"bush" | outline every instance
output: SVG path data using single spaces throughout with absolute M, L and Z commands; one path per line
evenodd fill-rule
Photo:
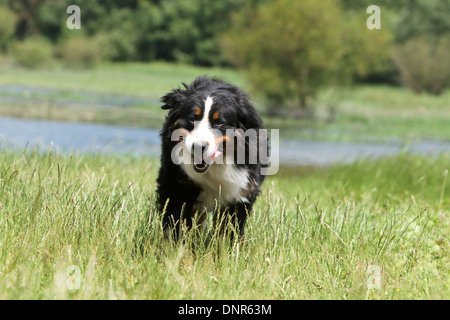
M 8 44 L 12 37 L 13 37 L 15 29 L 15 18 L 16 20 L 14 13 L 6 8 L 2 7 L 0 7 L 0 53 L 6 51 L 7 49 Z
M 121 29 L 112 30 L 109 32 L 104 32 L 100 33 L 95 37 L 98 41 L 101 52 L 102 58 L 109 61 L 134 61 L 137 55 L 136 48 L 137 38 L 134 33 L 129 33 L 120 28 Z
M 366 74 L 373 63 L 383 58 L 389 46 L 389 36 L 383 31 L 372 32 L 366 28 L 365 20 L 355 15 L 349 16 L 341 11 L 334 0 L 326 0 L 318 2 L 313 0 L 278 0 L 260 5 L 254 14 L 245 14 L 237 16 L 232 29 L 223 36 L 223 47 L 229 59 L 238 66 L 245 69 L 255 90 L 259 90 L 276 108 L 269 108 L 278 110 L 282 107 L 294 104 L 296 108 L 294 114 L 298 116 L 312 116 L 311 101 L 321 88 L 331 85 L 341 85 L 352 80 L 354 76 Z
M 124 9 L 122 10 L 113 10 L 108 17 L 102 26 L 102 30 L 98 32 L 96 37 L 99 41 L 103 58 L 112 61 L 135 61 L 138 55 L 137 48 L 137 44 L 140 33 L 140 26 L 135 22 L 134 11 L 128 9 Z
M 99 44 L 95 40 L 91 38 L 81 37 L 75 37 L 65 41 L 65 42 L 61 44 L 58 50 L 58 57 L 64 61 L 67 66 L 74 67 L 90 68 L 95 66 L 100 62 L 102 57 Z
M 38 37 L 32 37 L 34 38 L 29 38 L 21 42 L 17 42 L 13 47 L 13 56 L 16 62 L 23 66 L 27 68 L 36 68 L 41 66 L 45 66 L 49 65 L 52 60 L 53 54 L 53 48 L 51 44 L 44 38 Z
M 407 1 L 399 12 L 396 29 L 396 40 L 400 43 L 404 43 L 412 38 L 436 36 L 439 37 L 444 35 L 450 31 L 450 20 L 448 17 L 450 10 L 450 2 L 445 0 L 415 0 L 413 1 Z
M 450 86 L 450 62 L 449 58 L 450 46 L 450 34 L 436 38 L 428 38 L 422 37 L 414 38 L 401 45 L 396 47 L 393 54 L 393 59 L 399 70 L 404 84 L 418 94 L 423 91 L 434 94 L 440 94 L 446 88 Z

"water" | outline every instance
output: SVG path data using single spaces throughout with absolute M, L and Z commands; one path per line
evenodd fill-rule
M 113 126 L 85 123 L 76 123 L 52 121 L 41 121 L 25 119 L 0 118 L 0 133 L 4 144 L 9 147 L 18 148 L 31 148 L 36 147 L 43 150 L 47 150 L 51 148 L 55 151 L 63 153 L 78 152 L 95 152 L 119 154 L 131 153 L 137 155 L 146 155 L 155 156 L 160 154 L 160 143 L 159 134 L 157 130 Z
M 158 130 L 150 129 L 145 129 L 84 123 L 73 123 L 53 121 L 42 121 L 23 119 L 0 118 L 0 134 L 2 138 L 1 145 L 21 149 L 26 147 L 31 148 L 36 147 L 42 150 L 46 150 L 50 148 L 54 151 L 62 153 L 93 152 L 120 154 L 133 154 L 139 156 L 160 156 L 160 140 Z M 444 141 L 427 140 L 404 145 L 400 142 L 374 144 L 370 143 L 331 142 L 306 141 L 300 140 L 281 140 L 279 151 L 281 165 L 296 166 L 326 166 L 337 162 L 344 163 L 350 163 L 362 157 L 367 158 L 373 158 L 405 152 L 436 156 L 444 152 L 450 152 L 450 142 Z

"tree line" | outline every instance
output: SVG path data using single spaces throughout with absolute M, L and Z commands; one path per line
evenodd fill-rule
M 450 2 L 446 0 L 326 0 L 322 1 L 306 0 L 117 0 L 0 0 L 0 52 L 15 55 L 25 65 L 33 66 L 45 60 L 46 55 L 56 55 L 72 65 L 80 64 L 90 66 L 101 60 L 118 61 L 174 61 L 205 66 L 235 66 L 246 70 L 252 83 L 261 90 L 269 101 L 282 105 L 293 102 L 305 113 L 311 97 L 324 86 L 358 81 L 373 82 L 403 83 L 415 91 L 439 94 L 450 85 L 450 63 L 448 57 L 450 50 Z M 76 31 L 66 28 L 66 9 L 70 4 L 81 7 L 82 29 Z M 369 31 L 366 26 L 366 7 L 377 4 L 381 9 L 382 29 Z

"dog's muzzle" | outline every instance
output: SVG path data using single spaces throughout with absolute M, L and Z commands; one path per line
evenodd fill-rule
M 197 173 L 206 173 L 215 159 L 222 154 L 220 151 L 216 151 L 210 156 L 206 156 L 206 151 L 209 145 L 208 143 L 204 142 L 200 143 L 193 143 L 193 150 L 191 150 L 191 157 L 194 171 Z

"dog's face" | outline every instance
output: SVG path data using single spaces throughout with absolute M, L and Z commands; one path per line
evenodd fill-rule
M 182 154 L 175 153 L 180 159 L 175 159 L 183 164 L 185 171 L 193 171 L 198 174 L 204 174 L 214 165 L 218 165 L 230 162 L 234 159 L 235 154 L 227 154 L 227 142 L 234 142 L 236 129 L 246 130 L 262 128 L 262 122 L 249 102 L 247 96 L 238 87 L 216 80 L 203 77 L 197 79 L 190 85 L 184 85 L 185 89 L 177 89 L 164 96 L 161 100 L 166 104 L 161 108 L 170 110 L 161 134 L 167 143 L 170 138 L 172 148 L 184 149 Z

